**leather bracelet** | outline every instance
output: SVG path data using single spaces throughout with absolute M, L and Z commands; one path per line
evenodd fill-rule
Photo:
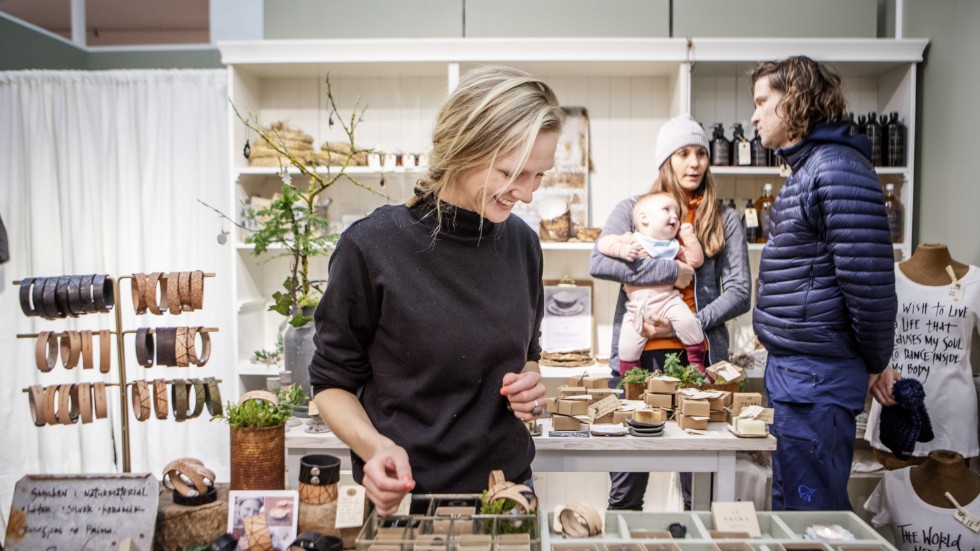
M 313 505 L 321 505 L 337 501 L 338 497 L 338 493 L 337 484 L 319 485 L 315 485 L 299 482 L 298 487 L 299 501 L 304 504 Z
M 166 279 L 163 279 L 166 289 L 167 301 L 169 313 L 172 315 L 178 315 L 182 312 L 179 291 L 179 272 L 171 272 L 167 274 Z
M 188 418 L 190 419 L 197 418 L 204 409 L 204 405 L 206 400 L 206 385 L 201 379 L 192 379 L 187 382 L 193 385 L 195 396 L 194 410 L 188 413 Z
M 190 283 L 191 277 L 191 272 L 179 272 L 178 274 L 179 306 L 181 311 L 192 311 L 193 309 L 191 305 L 191 287 Z
M 158 327 L 156 330 L 156 364 L 166 366 L 177 366 L 176 355 L 176 327 Z
M 149 333 L 149 328 L 142 327 L 137 329 L 135 340 L 135 346 L 137 362 L 144 367 L 153 367 L 155 349 L 154 340 L 154 335 Z
M 135 312 L 138 315 L 144 315 L 147 311 L 147 303 L 145 299 L 147 283 L 147 278 L 146 274 L 140 273 L 134 273 L 131 286 L 131 295 Z
M 38 317 L 46 318 L 46 312 L 43 306 L 43 292 L 46 285 L 46 278 L 40 277 L 38 278 L 34 278 L 31 290 L 31 302 L 33 310 Z
M 110 330 L 100 330 L 99 333 L 100 361 L 100 373 L 107 373 L 110 371 L 111 353 L 111 347 Z
M 559 520 L 562 527 L 562 535 L 568 538 L 585 538 L 595 536 L 602 532 L 601 518 L 599 514 L 592 506 L 580 501 L 575 501 L 566 505 L 559 515 Z
M 189 346 L 188 342 L 190 333 L 190 328 L 186 327 L 176 327 L 175 354 L 175 365 L 178 367 L 189 367 Z
M 45 396 L 45 389 L 40 385 L 33 385 L 29 387 L 29 404 L 32 420 L 36 427 L 41 427 L 46 425 L 46 421 L 43 409 Z
M 58 359 L 58 339 L 52 331 L 41 331 L 38 335 L 35 350 L 35 355 L 36 365 L 39 371 L 46 373 L 52 371 Z
M 266 401 L 276 406 L 279 404 L 278 396 L 268 391 L 262 390 L 252 390 L 254 391 L 249 391 L 241 395 L 238 400 L 238 404 L 240 405 L 249 400 L 261 400 Z
M 82 303 L 80 286 L 81 284 L 81 276 L 77 275 L 65 276 L 67 280 L 67 313 L 73 317 L 77 317 L 85 313 Z
M 213 416 L 223 414 L 223 406 L 221 400 L 220 390 L 217 381 L 215 377 L 205 377 L 204 382 L 206 386 L 206 404 L 209 414 Z
M 80 293 L 81 306 L 85 314 L 86 313 L 96 313 L 93 291 L 93 282 L 96 274 L 88 274 L 80 276 L 79 295 Z
M 204 272 L 200 270 L 191 271 L 190 286 L 191 299 L 190 304 L 192 310 L 199 310 L 203 308 L 204 278 Z
M 92 287 L 93 299 L 96 312 L 109 313 L 114 305 L 113 284 L 113 280 L 105 274 L 94 274 Z
M 106 386 L 104 382 L 97 382 L 93 384 L 93 400 L 95 412 L 95 417 L 98 419 L 103 419 L 107 417 L 107 403 L 105 390 Z
M 339 482 L 340 460 L 338 457 L 326 454 L 311 454 L 300 457 L 300 470 L 298 480 L 302 483 L 317 486 L 335 484 Z
M 217 500 L 218 491 L 216 487 L 211 487 L 209 490 L 202 494 L 190 496 L 185 496 L 175 491 L 172 497 L 175 504 L 186 506 L 198 506 L 214 502 Z
M 19 297 L 21 308 L 24 315 L 29 317 L 38 316 L 31 302 L 31 293 L 36 278 L 30 277 L 22 279 L 20 284 Z
M 186 420 L 188 406 L 187 385 L 185 380 L 180 378 L 171 380 L 171 400 L 174 413 L 175 421 L 182 422 Z
M 135 380 L 131 385 L 131 396 L 134 416 L 139 421 L 144 421 L 149 418 L 151 409 L 149 391 L 145 380 Z
M 168 391 L 166 379 L 154 379 L 152 383 L 154 394 L 154 412 L 157 419 L 163 420 L 168 418 L 169 412 L 167 397 Z
M 93 422 L 92 397 L 92 392 L 91 383 L 78 383 L 76 387 L 77 388 L 78 406 L 80 416 L 82 424 L 87 424 Z
M 64 368 L 69 370 L 74 368 L 78 363 L 81 351 L 81 340 L 77 331 L 66 331 L 60 340 L 60 348 L 62 364 Z
M 163 470 L 162 483 L 167 489 L 177 491 L 177 486 L 175 486 L 170 475 L 171 471 L 177 470 L 179 473 L 178 465 L 182 464 L 191 465 L 191 464 L 203 466 L 203 462 L 201 460 L 194 457 L 183 457 L 174 460 L 168 463 Z M 193 489 L 185 483 L 183 488 Z M 178 480 L 177 485 L 183 484 L 183 480 Z
M 157 299 L 157 291 L 162 273 L 158 272 L 153 272 L 148 275 L 146 285 L 144 289 L 144 300 L 150 313 L 156 315 L 162 315 L 163 311 L 160 306 Z M 160 299 L 165 301 L 166 297 L 164 292 Z
M 90 330 L 83 330 L 79 332 L 81 344 L 81 352 L 83 369 L 89 370 L 94 368 L 93 345 L 93 332 Z
M 76 389 L 75 384 L 63 384 L 59 386 L 58 395 L 58 408 L 55 414 L 60 423 L 65 425 L 74 424 L 77 420 L 79 416 Z M 75 395 L 73 400 L 73 393 Z
M 263 514 L 258 514 L 243 520 L 245 532 L 245 537 L 248 545 L 247 549 L 253 549 L 257 550 L 264 549 L 273 549 L 272 539 L 267 520 Z
M 343 547 L 343 540 L 334 536 L 325 535 L 315 532 L 304 532 L 299 534 L 293 542 L 289 544 L 288 549 L 295 547 L 306 550 L 315 551 L 342 551 Z
M 188 343 L 188 356 L 189 362 L 194 364 L 199 367 L 203 367 L 209 359 L 211 351 L 211 340 L 209 334 L 203 330 L 203 326 L 198 326 L 189 328 Z M 196 337 L 198 334 L 201 338 L 201 354 L 198 355 L 196 349 Z
M 172 461 L 165 467 L 163 481 L 165 486 L 174 490 L 175 494 L 186 496 L 206 494 L 209 490 L 214 488 L 215 474 L 199 460 L 188 457 Z
M 68 288 L 69 276 L 59 276 L 57 279 L 54 298 L 57 311 L 57 318 L 63 318 L 68 317 L 69 313 L 68 302 Z
M 56 411 L 57 401 L 57 394 L 60 387 L 56 385 L 52 385 L 45 387 L 44 404 L 44 416 L 46 424 L 53 425 L 60 424 Z
M 54 319 L 58 317 L 58 311 L 55 297 L 56 289 L 58 282 L 58 278 L 52 277 L 44 279 L 43 296 L 41 303 L 40 303 L 44 313 L 42 317 L 49 319 Z M 38 303 L 35 295 L 35 307 Z

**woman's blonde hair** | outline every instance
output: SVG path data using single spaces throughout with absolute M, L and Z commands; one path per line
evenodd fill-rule
M 460 172 L 473 167 L 494 163 L 497 159 L 521 147 L 520 165 L 511 178 L 520 174 L 539 133 L 560 131 L 564 118 L 562 110 L 554 92 L 547 84 L 522 71 L 503 66 L 486 66 L 469 71 L 461 77 L 459 84 L 443 105 L 435 122 L 428 172 L 416 184 L 415 194 L 408 202 L 409 207 L 433 196 L 438 207 L 440 193 L 455 183 Z M 442 209 L 436 208 L 440 221 Z
M 695 233 L 702 247 L 706 257 L 712 257 L 719 253 L 725 246 L 725 242 L 722 213 L 718 206 L 716 186 L 709 166 L 703 175 L 700 185 L 690 196 L 695 197 L 700 197 L 700 203 L 697 208 L 694 225 Z M 675 175 L 670 162 L 664 162 L 661 166 L 658 176 L 650 190 L 651 193 L 664 192 L 671 194 L 681 207 L 682 219 L 686 219 L 689 201 L 688 196 Z

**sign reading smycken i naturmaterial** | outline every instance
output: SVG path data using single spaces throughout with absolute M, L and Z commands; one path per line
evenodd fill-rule
M 16 484 L 7 528 L 5 548 L 9 551 L 28 550 L 88 550 L 97 551 L 118 549 L 125 540 L 142 550 L 151 550 L 159 500 L 159 483 L 151 473 L 139 474 L 54 476 L 48 475 L 29 475 L 22 478 Z

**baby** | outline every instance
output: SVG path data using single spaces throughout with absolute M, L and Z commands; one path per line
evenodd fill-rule
M 680 206 L 670 193 L 660 192 L 644 195 L 638 199 L 633 211 L 634 233 L 601 237 L 597 243 L 598 250 L 604 255 L 632 261 L 642 257 L 675 259 L 696 268 L 703 264 L 704 255 L 691 223 L 680 224 Z M 620 374 L 624 375 L 629 370 L 640 365 L 640 358 L 648 339 L 641 334 L 644 319 L 653 323 L 652 316 L 658 316 L 669 320 L 677 337 L 685 346 L 689 363 L 703 371 L 706 349 L 700 324 L 678 290 L 670 284 L 651 286 L 623 285 L 629 298 L 628 309 L 622 322 L 619 343 Z

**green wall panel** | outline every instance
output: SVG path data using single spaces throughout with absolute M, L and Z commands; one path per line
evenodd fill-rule
M 0 17 L 0 70 L 43 69 L 86 69 L 86 53 L 73 45 L 51 37 L 8 19 Z
M 264 35 L 266 39 L 388 38 L 437 38 L 462 36 L 462 0 L 266 0 L 264 11 Z
M 465 37 L 669 37 L 669 0 L 463 0 L 465 4 Z
M 216 47 L 207 47 L 199 49 L 188 49 L 151 51 L 141 50 L 104 52 L 98 51 L 89 53 L 87 69 L 92 70 L 172 68 L 189 69 L 221 68 L 225 66 L 220 63 L 220 53 Z
M 842 38 L 876 38 L 878 34 L 878 0 L 674 0 L 674 21 L 673 36 L 716 37 Z

